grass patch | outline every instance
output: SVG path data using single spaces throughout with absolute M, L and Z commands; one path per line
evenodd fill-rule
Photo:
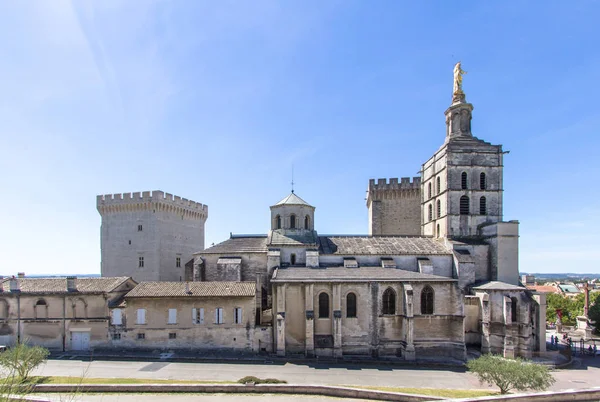
M 198 380 L 185 380 L 153 379 L 129 378 L 86 378 L 62 376 L 38 376 L 29 378 L 29 384 L 227 384 L 236 383 L 233 381 L 220 381 Z
M 343 385 L 352 388 L 375 390 L 381 391 L 414 394 L 419 394 L 429 396 L 436 396 L 450 398 L 462 398 L 477 397 L 497 395 L 500 393 L 484 390 L 453 389 L 414 388 L 392 387 L 368 386 Z

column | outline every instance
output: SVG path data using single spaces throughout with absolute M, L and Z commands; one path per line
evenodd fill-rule
M 341 284 L 333 284 L 333 337 L 334 345 L 333 356 L 337 358 L 342 357 L 342 322 L 341 299 Z
M 379 302 L 379 284 L 374 282 L 369 282 L 370 298 L 370 305 L 371 309 L 370 320 L 369 333 L 371 340 L 371 353 L 372 357 L 377 358 L 379 355 L 379 333 L 378 318 L 380 313 Z
M 282 285 L 277 286 L 277 302 L 276 309 L 277 313 L 276 318 L 277 324 L 277 356 L 285 356 L 285 344 L 286 340 L 285 331 L 285 284 L 280 284 Z
M 406 305 L 406 317 L 405 321 L 407 326 L 406 333 L 406 346 L 404 355 L 406 360 L 415 360 L 416 356 L 414 344 L 414 318 L 413 289 L 411 285 L 408 284 L 404 286 Z
M 477 294 L 480 300 L 481 306 L 481 321 L 482 325 L 481 342 L 481 353 L 485 354 L 490 353 L 490 311 L 489 294 Z
M 306 321 L 305 326 L 305 355 L 308 357 L 314 357 L 314 284 L 304 284 L 305 294 L 305 317 Z

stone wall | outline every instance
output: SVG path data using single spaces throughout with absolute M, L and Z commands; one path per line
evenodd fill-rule
M 415 177 L 412 182 L 407 178 L 402 178 L 400 182 L 395 178 L 390 179 L 388 184 L 385 179 L 379 179 L 377 183 L 370 179 L 367 196 L 367 205 L 369 212 L 369 235 L 421 235 L 420 177 Z
M 255 301 L 254 297 L 213 297 L 183 298 L 171 297 L 149 298 L 128 298 L 123 314 L 126 324 L 118 328 L 112 326 L 112 333 L 120 333 L 120 339 L 112 340 L 112 347 L 132 349 L 187 349 L 210 350 L 259 351 L 260 346 L 258 340 L 261 339 L 263 347 L 270 337 L 262 334 L 256 339 L 255 324 Z M 192 308 L 204 308 L 204 323 L 193 323 Z M 145 309 L 146 324 L 137 324 L 137 309 Z M 223 309 L 223 324 L 215 324 L 215 310 L 219 307 Z M 234 323 L 234 311 L 235 307 L 242 307 L 242 323 Z M 168 322 L 169 309 L 176 309 L 176 323 L 172 324 Z M 139 334 L 143 334 L 143 339 L 139 339 Z
M 102 276 L 131 276 L 137 281 L 181 281 L 185 276 L 185 263 L 191 259 L 193 253 L 204 249 L 204 227 L 208 214 L 208 209 L 205 205 L 160 191 L 133 193 L 101 195 L 97 197 L 97 208 L 102 218 L 101 233 L 101 268 Z M 143 257 L 143 266 L 140 266 L 140 257 Z M 180 266 L 177 266 L 178 257 Z

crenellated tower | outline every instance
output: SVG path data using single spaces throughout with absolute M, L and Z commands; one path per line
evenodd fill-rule
M 421 215 L 420 206 L 421 200 L 420 196 L 421 178 L 416 176 L 412 179 L 405 177 L 398 181 L 398 178 L 391 178 L 388 183 L 385 178 L 378 179 L 377 184 L 373 178 L 369 182 L 366 201 L 367 207 L 369 211 L 369 235 L 421 235 Z
M 97 195 L 97 209 L 102 218 L 101 231 L 101 276 L 131 276 L 137 281 L 179 281 L 191 276 L 185 274 L 186 264 L 191 259 L 193 253 L 204 249 L 205 223 L 208 216 L 208 206 L 161 191 L 147 191 L 133 193 Z

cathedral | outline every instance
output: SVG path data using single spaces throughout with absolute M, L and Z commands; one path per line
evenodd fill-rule
M 421 166 L 420 177 L 371 180 L 368 185 L 367 202 L 370 235 L 358 236 L 339 235 L 319 236 L 314 207 L 293 192 L 271 206 L 270 231 L 264 235 L 232 235 L 226 241 L 194 254 L 193 262 L 185 272 L 186 280 L 199 281 L 256 282 L 256 325 L 272 325 L 272 351 L 281 356 L 295 355 L 339 357 L 357 355 L 377 357 L 394 356 L 409 360 L 443 356 L 465 361 L 467 348 L 514 357 L 531 357 L 533 351 L 545 351 L 545 322 L 546 308 L 544 295 L 531 293 L 519 281 L 518 253 L 519 221 L 503 221 L 503 148 L 472 136 L 471 127 L 473 105 L 467 102 L 462 87 L 462 70 L 459 62 L 455 68 L 452 101 L 445 113 L 446 131 L 443 145 Z

